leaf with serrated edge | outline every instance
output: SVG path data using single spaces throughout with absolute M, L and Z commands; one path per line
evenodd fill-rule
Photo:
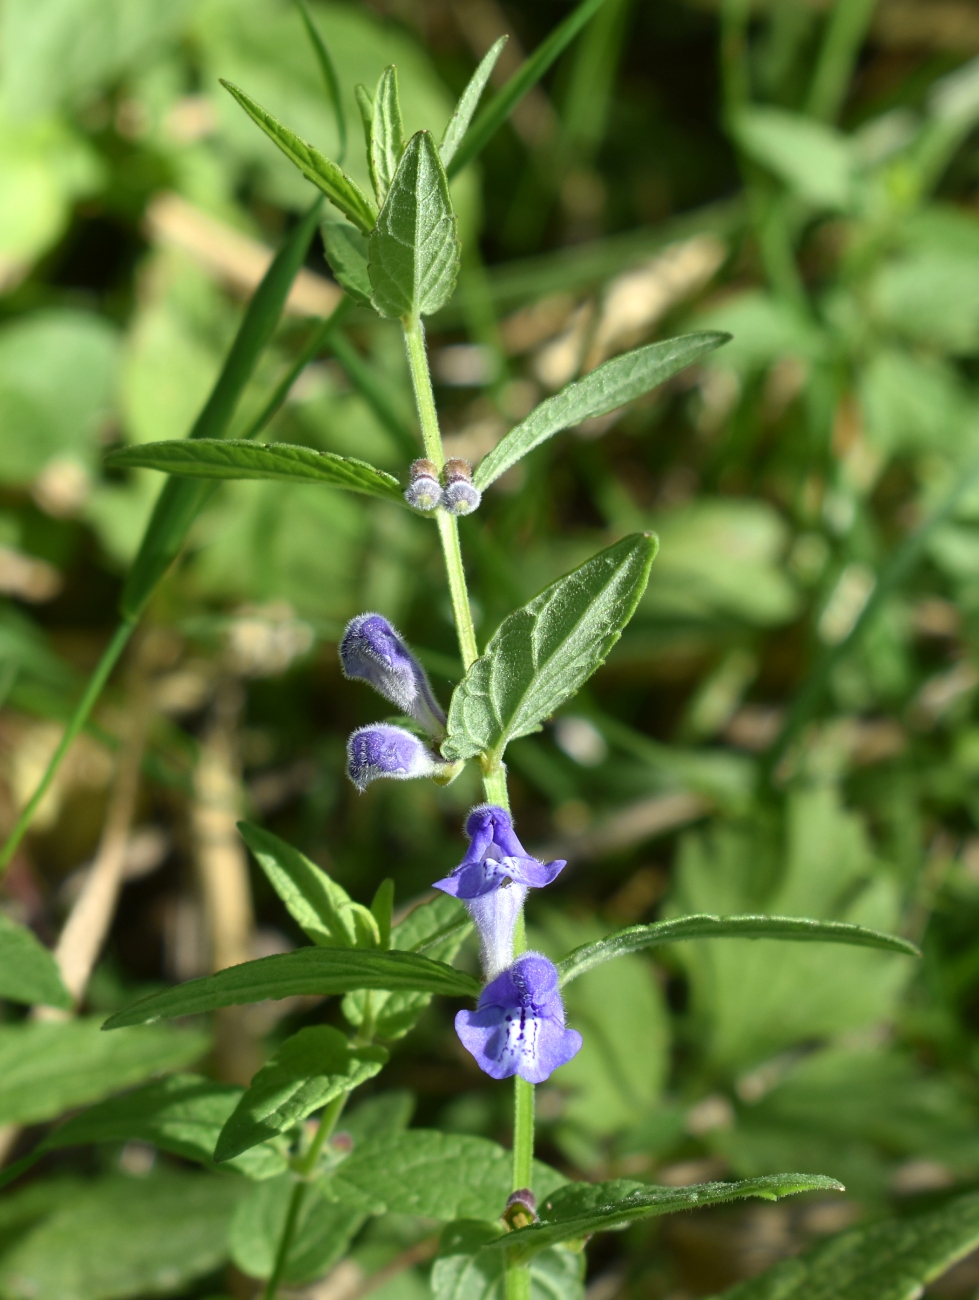
M 155 443 L 138 444 L 112 451 L 106 458 L 107 466 L 123 468 L 148 468 L 177 476 L 216 479 L 256 479 L 319 484 L 404 503 L 401 488 L 394 477 L 360 460 L 290 444 L 256 444 L 246 440 L 216 439 L 176 439 Z
M 780 1174 L 727 1183 L 719 1182 L 674 1188 L 622 1180 L 594 1184 L 568 1183 L 540 1204 L 540 1223 L 509 1233 L 500 1243 L 514 1263 L 525 1261 L 544 1248 L 566 1241 L 583 1238 L 596 1232 L 622 1229 L 639 1219 L 719 1204 L 747 1197 L 756 1197 L 773 1201 L 782 1197 L 808 1191 L 844 1191 L 843 1185 L 833 1179 L 822 1175 Z
M 902 938 L 850 923 L 802 918 L 755 915 L 723 917 L 704 914 L 684 917 L 652 924 L 631 926 L 592 943 L 581 945 L 558 963 L 561 983 L 565 984 L 601 963 L 629 953 L 675 941 L 733 937 L 749 939 L 833 943 L 875 948 L 917 957 L 921 952 L 914 944 Z
M 385 1133 L 358 1145 L 338 1170 L 333 1182 L 339 1199 L 344 1202 L 348 1188 L 351 1195 L 374 1207 L 376 1212 L 402 1213 L 445 1220 L 464 1217 L 495 1219 L 502 1213 L 512 1186 L 512 1157 L 503 1147 L 484 1138 L 415 1128 L 394 1136 Z M 541 1162 L 534 1162 L 534 1189 L 539 1199 L 553 1194 L 565 1181 L 561 1175 Z
M 382 73 L 374 96 L 371 132 L 371 169 L 379 205 L 383 203 L 393 182 L 405 145 L 396 66 L 391 65 Z
M 221 1132 L 245 1091 L 239 1086 L 217 1082 L 197 1075 L 175 1074 L 94 1106 L 73 1117 L 52 1132 L 41 1145 L 42 1152 L 79 1145 L 141 1141 L 213 1169 L 214 1150 Z M 278 1176 L 288 1170 L 288 1150 L 284 1140 L 260 1142 L 222 1166 L 258 1180 Z
M 369 270 L 375 308 L 384 316 L 404 320 L 433 313 L 446 304 L 455 287 L 460 257 L 456 215 L 451 204 L 445 172 L 430 134 L 423 131 L 414 135 L 407 145 L 369 241 Z
M 917 1300 L 926 1285 L 942 1276 L 954 1264 L 979 1246 L 979 1194 L 973 1193 L 951 1201 L 929 1213 L 886 1220 L 836 1235 L 796 1258 L 780 1262 L 760 1276 L 725 1291 L 720 1300 Z
M 338 282 L 348 294 L 363 306 L 372 307 L 371 297 L 372 289 L 368 272 L 367 240 L 354 226 L 347 223 L 333 220 L 324 222 L 320 228 L 327 260 Z
M 335 163 L 282 124 L 242 90 L 223 78 L 221 82 L 251 118 L 308 179 L 346 216 L 366 234 L 371 231 L 377 218 L 376 207 L 354 181 L 341 170 Z
M 37 1004 L 70 1009 L 73 1001 L 62 981 L 58 967 L 52 955 L 31 931 L 0 913 L 0 997 L 29 1005 Z
M 247 822 L 239 822 L 238 831 L 294 919 L 314 942 L 325 947 L 378 947 L 380 936 L 375 922 L 368 909 L 352 901 L 346 891 L 298 850 L 270 832 Z
M 508 432 L 478 466 L 473 481 L 480 490 L 484 490 L 518 461 L 551 436 L 584 421 L 607 413 L 643 395 L 730 339 L 727 333 L 711 331 L 681 336 L 649 345 L 610 360 L 539 405 L 518 425 Z
M 257 1072 L 223 1127 L 214 1152 L 215 1161 L 223 1162 L 279 1134 L 294 1128 L 311 1114 L 341 1094 L 352 1091 L 380 1071 L 388 1060 L 388 1052 L 377 1046 L 353 1047 L 342 1033 L 328 1026 L 313 1026 L 301 1030 L 283 1043 L 270 1061 Z
M 480 99 L 508 38 L 505 34 L 493 44 L 481 60 L 459 99 L 453 114 L 445 129 L 439 151 L 443 165 L 448 168 L 469 126 Z
M 418 954 L 357 949 L 305 948 L 289 953 L 277 954 L 241 964 L 148 996 L 109 1018 L 102 1028 L 115 1029 L 165 1018 L 200 1014 L 224 1007 L 300 995 L 328 996 L 362 988 L 438 993 L 450 997 L 477 997 L 482 986 L 470 975 Z
M 499 759 L 509 741 L 532 732 L 583 684 L 605 659 L 631 617 L 645 589 L 658 543 L 653 534 L 630 534 L 546 588 L 527 605 L 508 616 L 453 693 L 448 720 L 448 737 L 441 748 L 444 757 L 455 760 L 473 757 L 482 752 Z

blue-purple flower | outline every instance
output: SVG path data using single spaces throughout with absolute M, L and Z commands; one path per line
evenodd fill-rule
M 384 697 L 435 735 L 444 734 L 446 717 L 434 695 L 424 670 L 394 627 L 380 614 L 368 612 L 357 616 L 348 623 L 339 647 L 340 662 L 345 676 L 366 681 Z
M 553 1071 L 576 1055 L 582 1044 L 581 1034 L 566 1027 L 564 1009 L 558 986 L 558 973 L 553 963 L 540 953 L 527 951 L 483 989 L 475 1011 L 459 1011 L 454 1025 L 460 1040 L 484 1072 L 497 1080 L 517 1075 L 533 1085 L 544 1082 Z
M 543 863 L 528 854 L 514 833 L 511 815 L 498 805 L 481 805 L 470 812 L 465 829 L 472 842 L 462 862 L 449 876 L 435 882 L 434 887 L 459 898 L 466 905 L 479 934 L 484 974 L 490 980 L 511 963 L 514 929 L 529 888 L 541 888 L 551 883 L 566 864 L 564 859 Z
M 378 723 L 355 730 L 349 738 L 347 747 L 348 775 L 361 793 L 373 780 L 382 777 L 402 780 L 435 775 L 443 771 L 446 765 L 432 755 L 421 740 L 403 728 L 387 724 Z

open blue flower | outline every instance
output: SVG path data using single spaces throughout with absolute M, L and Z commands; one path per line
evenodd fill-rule
M 339 656 L 345 677 L 365 680 L 384 697 L 435 735 L 444 735 L 446 717 L 433 692 L 424 670 L 396 629 L 379 613 L 364 613 L 349 621 L 339 647 Z
M 511 815 L 497 805 L 481 805 L 470 812 L 465 829 L 472 842 L 462 862 L 449 876 L 435 882 L 434 887 L 459 898 L 467 907 L 479 934 L 484 974 L 488 980 L 511 964 L 514 929 L 529 888 L 541 888 L 551 883 L 566 864 L 564 859 L 543 863 L 527 853 L 514 832 Z
M 483 989 L 475 1011 L 459 1011 L 454 1022 L 461 1043 L 473 1056 L 482 1070 L 496 1080 L 518 1075 L 531 1084 L 543 1083 L 553 1071 L 576 1055 L 583 1042 L 578 1031 L 566 1028 L 564 1008 L 558 985 L 558 973 L 553 963 L 540 953 L 527 951 Z

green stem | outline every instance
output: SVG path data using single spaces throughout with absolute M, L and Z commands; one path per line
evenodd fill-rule
M 419 317 L 411 317 L 403 322 L 409 365 L 426 455 L 440 472 L 445 460 L 437 412 L 426 350 L 424 328 Z
M 468 593 L 456 517 L 440 509 L 437 513 L 437 521 L 450 590 L 454 616 L 463 664 L 466 671 L 478 657 L 478 649 Z
M 21 813 L 0 854 L 0 873 L 6 868 L 24 836 L 68 749 L 83 728 L 115 665 L 135 629 L 135 621 L 125 620 L 120 624 L 100 659 L 53 755 L 35 790 Z
M 513 1190 L 532 1189 L 533 1180 L 534 1124 L 534 1086 L 518 1076 L 514 1078 L 513 1182 Z M 509 1264 L 506 1277 L 506 1300 L 531 1300 L 531 1282 L 529 1266 Z
M 324 1109 L 315 1135 L 308 1150 L 295 1164 L 297 1180 L 291 1195 L 277 1250 L 273 1269 L 263 1293 L 263 1300 L 275 1300 L 288 1262 L 289 1253 L 295 1236 L 299 1216 L 309 1183 L 310 1176 L 314 1171 L 324 1146 L 332 1134 L 349 1094 L 343 1092 Z

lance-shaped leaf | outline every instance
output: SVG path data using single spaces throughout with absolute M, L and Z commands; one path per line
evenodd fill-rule
M 0 914 L 0 997 L 29 1005 L 38 1004 L 70 1009 L 73 1001 L 62 981 L 58 967 L 52 955 L 31 931 Z
M 320 484 L 403 503 L 402 491 L 394 477 L 360 460 L 289 444 L 256 444 L 243 440 L 221 439 L 175 439 L 156 443 L 139 444 L 115 450 L 105 458 L 108 466 L 123 468 L 150 468 L 176 476 L 210 479 L 259 479 Z
M 491 46 L 480 62 L 459 99 L 454 112 L 445 129 L 439 151 L 443 166 L 448 168 L 466 133 L 484 90 L 508 38 L 505 34 Z
M 313 1026 L 301 1030 L 283 1043 L 270 1061 L 257 1072 L 222 1129 L 214 1153 L 215 1161 L 226 1161 L 295 1127 L 315 1111 L 343 1093 L 350 1092 L 380 1071 L 388 1059 L 388 1052 L 377 1046 L 353 1047 L 342 1033 L 328 1026 Z
M 448 737 L 441 750 L 448 759 L 469 758 L 481 753 L 500 758 L 508 741 L 532 732 L 584 683 L 604 660 L 631 617 L 645 589 L 658 543 L 653 534 L 631 534 L 548 587 L 527 605 L 508 616 L 492 638 L 484 654 L 472 664 L 453 694 L 448 717 Z
M 225 79 L 222 84 L 252 119 L 302 173 L 310 181 L 346 216 L 366 234 L 372 229 L 377 218 L 375 205 L 353 180 L 343 172 L 339 166 L 282 124 L 242 90 Z
M 896 1218 L 853 1229 L 819 1244 L 799 1257 L 780 1262 L 760 1276 L 725 1291 L 722 1300 L 918 1300 L 926 1287 L 979 1245 L 979 1194 L 974 1193 L 956 1199 L 926 1214 Z
M 584 0 L 564 19 L 534 51 L 481 113 L 465 136 L 452 161 L 450 176 L 454 176 L 478 154 L 507 119 L 523 96 L 538 82 L 580 31 L 600 9 L 605 0 Z
M 450 199 L 445 172 L 430 133 L 422 131 L 413 136 L 406 147 L 369 242 L 369 269 L 374 305 L 383 316 L 404 319 L 431 314 L 446 304 L 455 287 L 460 257 L 456 218 Z
M 370 156 L 371 172 L 378 203 L 383 204 L 395 177 L 405 145 L 396 66 L 391 65 L 381 74 L 373 102 Z
M 636 925 L 623 929 L 595 942 L 580 946 L 558 963 L 561 983 L 565 984 L 601 963 L 623 955 L 675 941 L 714 938 L 736 938 L 832 943 L 874 948 L 916 957 L 921 955 L 918 947 L 903 938 L 850 923 L 802 918 L 755 915 L 723 917 L 704 914 L 683 917 L 647 925 Z
M 346 891 L 303 854 L 270 832 L 246 822 L 238 823 L 239 832 L 290 913 L 308 936 L 317 944 L 328 947 L 379 947 L 380 937 L 376 922 L 368 909 L 350 899 Z
M 363 306 L 372 307 L 371 297 L 372 291 L 368 270 L 368 246 L 366 238 L 354 227 L 347 223 L 328 219 L 320 227 L 327 259 L 336 279 L 348 294 Z
M 224 1007 L 300 995 L 323 996 L 339 994 L 362 988 L 437 993 L 453 997 L 476 997 L 482 987 L 472 976 L 419 954 L 335 948 L 306 948 L 235 965 L 211 975 L 150 995 L 109 1018 L 102 1028 L 113 1029 L 150 1022 L 158 1019 L 200 1014 Z
M 213 1169 L 214 1150 L 222 1130 L 243 1095 L 243 1088 L 188 1074 L 175 1074 L 87 1109 L 53 1131 L 40 1146 L 41 1152 L 79 1145 L 141 1141 Z M 262 1141 L 223 1165 L 256 1180 L 275 1177 L 288 1170 L 288 1148 L 285 1141 Z
M 474 475 L 474 484 L 483 491 L 510 467 L 551 436 L 588 419 L 605 414 L 643 395 L 730 339 L 730 334 L 709 331 L 682 336 L 645 346 L 608 361 L 539 405 L 518 425 L 509 431 L 479 465 Z
M 750 1197 L 774 1201 L 782 1197 L 809 1191 L 844 1191 L 842 1185 L 834 1179 L 821 1175 L 779 1174 L 726 1183 L 717 1182 L 677 1188 L 664 1187 L 624 1180 L 593 1184 L 580 1182 L 565 1184 L 540 1205 L 540 1222 L 507 1235 L 499 1244 L 513 1262 L 525 1261 L 541 1250 L 565 1241 L 578 1240 L 600 1231 L 619 1230 L 640 1219 L 719 1204 Z

